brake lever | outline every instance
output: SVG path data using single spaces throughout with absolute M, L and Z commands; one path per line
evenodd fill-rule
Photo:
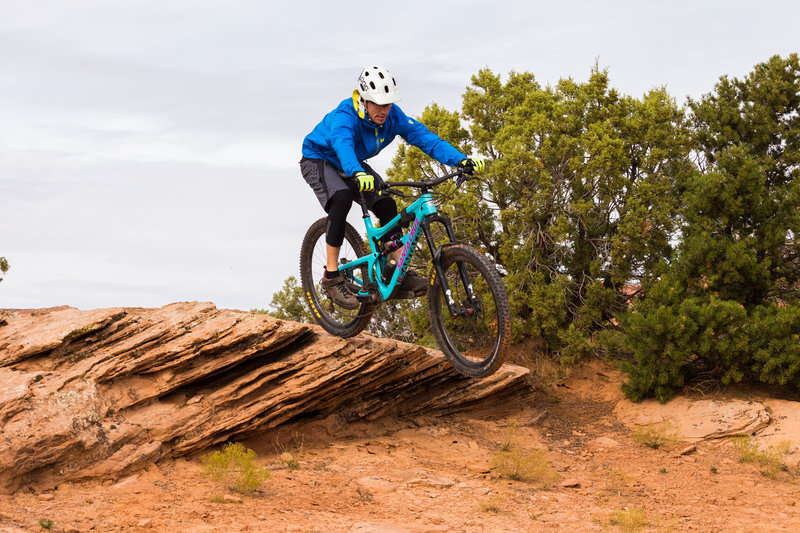
M 409 196 L 397 189 L 389 187 L 386 187 L 381 190 L 381 194 L 385 193 L 393 195 L 396 195 L 405 198 Z

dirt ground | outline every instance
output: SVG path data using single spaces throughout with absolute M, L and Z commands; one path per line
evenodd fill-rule
M 227 493 L 203 474 L 199 456 L 166 461 L 121 480 L 66 483 L 49 492 L 21 491 L 11 496 L 0 496 L 0 532 L 36 531 L 227 532 L 287 531 L 316 532 L 363 532 L 648 531 L 752 532 L 800 530 L 800 478 L 791 471 L 767 476 L 756 463 L 743 462 L 729 439 L 695 444 L 677 443 L 655 449 L 633 440 L 631 432 L 614 418 L 613 409 L 620 397 L 619 376 L 613 369 L 595 363 L 581 368 L 562 381 L 541 384 L 515 405 L 485 405 L 474 411 L 448 416 L 399 420 L 385 419 L 337 428 L 329 419 L 259 436 L 244 443 L 258 453 L 258 460 L 272 475 L 253 495 Z M 496 462 L 504 450 L 507 458 L 545 457 L 533 480 L 516 480 L 501 472 Z

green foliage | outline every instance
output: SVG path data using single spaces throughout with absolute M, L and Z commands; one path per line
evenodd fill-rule
M 420 118 L 456 145 L 484 156 L 492 162 L 479 181 L 469 182 L 461 191 L 452 194 L 442 209 L 453 218 L 459 239 L 484 251 L 498 266 L 511 299 L 515 339 L 542 338 L 552 351 L 562 350 L 568 361 L 595 351 L 594 333 L 610 326 L 613 313 L 624 308 L 628 298 L 625 287 L 631 280 L 646 278 L 671 250 L 669 242 L 674 233 L 676 206 L 669 194 L 678 178 L 690 170 L 688 128 L 683 112 L 662 88 L 650 92 L 641 100 L 621 96 L 609 86 L 607 73 L 595 67 L 586 83 L 563 79 L 555 88 L 542 88 L 531 73 L 511 73 L 505 83 L 486 68 L 475 75 L 463 98 L 463 116 L 470 122 L 470 137 L 460 125 L 456 116 L 431 105 Z M 427 175 L 440 170 L 415 149 L 401 146 L 389 174 L 396 179 Z
M 402 300 L 391 300 L 383 304 L 376 310 L 370 323 L 367 328 L 368 333 L 378 336 L 421 345 L 435 349 L 437 345 L 431 329 L 427 303 L 425 298 Z
M 257 454 L 240 443 L 227 443 L 222 451 L 217 450 L 202 457 L 201 462 L 205 474 L 228 490 L 248 495 L 258 489 L 262 482 L 270 478 L 271 474 L 267 470 L 256 463 Z
M 664 402 L 690 380 L 714 380 L 729 383 L 750 380 L 800 387 L 800 254 L 796 237 L 800 232 L 800 65 L 796 53 L 787 58 L 771 57 L 743 79 L 722 77 L 710 93 L 682 107 L 661 87 L 637 98 L 625 96 L 609 85 L 608 73 L 595 65 L 586 81 L 562 79 L 554 86 L 541 87 L 533 74 L 512 72 L 504 79 L 487 69 L 479 70 L 465 90 L 461 112 L 451 112 L 432 103 L 418 118 L 432 130 L 465 153 L 480 155 L 489 161 L 485 172 L 456 191 L 450 183 L 435 191 L 442 212 L 453 219 L 458 239 L 481 250 L 497 265 L 511 300 L 514 341 L 532 341 L 567 365 L 591 353 L 617 357 L 629 377 L 624 390 L 634 401 L 651 395 Z M 433 346 L 425 300 L 390 302 L 378 309 L 370 326 L 371 333 Z M 387 173 L 392 180 L 416 180 L 448 171 L 416 148 L 401 143 Z M 272 301 L 276 317 L 311 321 L 297 282 L 291 277 Z M 427 273 L 427 253 L 417 255 L 411 268 Z
M 630 378 L 624 389 L 633 400 L 652 395 L 664 402 L 689 379 L 700 377 L 730 383 L 748 379 L 800 387 L 800 264 L 796 238 L 800 229 L 800 110 L 800 65 L 796 54 L 784 60 L 776 56 L 759 66 L 744 80 L 721 78 L 714 92 L 691 104 L 700 168 L 682 184 L 683 236 L 676 259 L 665 269 L 662 277 L 646 290 L 646 296 L 619 319 L 625 336 L 624 342 L 635 360 L 622 365 Z
M 4 274 L 8 271 L 10 267 L 8 262 L 6 258 L 1 256 L 0 257 L 0 273 Z M 2 279 L 4 278 L 0 277 L 0 281 L 4 280 Z
M 302 287 L 294 276 L 291 276 L 285 280 L 281 290 L 273 295 L 271 301 L 269 314 L 279 319 L 308 323 L 316 323 L 306 304 Z
M 650 394 L 663 403 L 672 396 L 676 388 L 684 385 L 686 380 L 702 373 L 713 375 L 727 382 L 738 381 L 742 378 L 742 365 L 747 356 L 748 343 L 743 329 L 748 316 L 741 305 L 709 296 L 705 298 L 689 294 L 667 277 L 655 285 L 642 302 L 637 303 L 634 309 L 619 318 L 627 345 L 636 357 L 636 364 L 625 361 L 621 363 L 622 369 L 628 373 L 628 381 L 622 388 L 632 400 L 637 401 Z

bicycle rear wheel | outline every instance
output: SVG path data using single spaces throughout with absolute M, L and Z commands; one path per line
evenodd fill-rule
M 351 337 L 362 331 L 368 325 L 376 304 L 361 303 L 355 310 L 347 310 L 335 304 L 320 284 L 323 277 L 327 259 L 325 235 L 327 219 L 321 218 L 311 225 L 305 236 L 301 247 L 300 264 L 301 281 L 306 302 L 319 324 L 329 333 L 342 337 Z M 346 222 L 345 239 L 340 250 L 340 265 L 367 254 L 366 248 L 358 233 L 350 224 Z M 355 271 L 342 272 L 351 290 L 356 293 L 361 289 L 361 285 L 355 281 L 356 277 L 363 281 L 368 280 L 367 266 L 363 266 Z
M 511 334 L 511 323 L 510 308 L 506 292 L 499 274 L 487 258 L 473 248 L 463 245 L 454 245 L 443 249 L 441 256 L 441 265 L 446 277 L 457 312 L 456 316 L 451 315 L 439 277 L 429 291 L 428 302 L 433 333 L 446 358 L 459 373 L 471 377 L 482 377 L 490 374 L 498 368 Z M 470 283 L 465 283 L 461 271 L 463 267 Z

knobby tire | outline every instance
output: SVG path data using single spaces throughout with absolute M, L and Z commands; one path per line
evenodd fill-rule
M 511 338 L 511 314 L 507 295 L 499 273 L 487 258 L 475 249 L 464 245 L 453 245 L 442 249 L 441 263 L 457 308 L 472 310 L 471 314 L 455 318 L 451 316 L 443 291 L 441 281 L 437 276 L 428 293 L 428 304 L 433 333 L 445 357 L 458 372 L 468 377 L 484 377 L 494 372 L 502 364 L 502 357 Z M 478 302 L 470 301 L 460 274 L 459 265 L 463 265 L 469 273 L 470 280 L 478 298 Z
M 375 303 L 361 303 L 356 310 L 347 310 L 336 305 L 327 295 L 320 285 L 326 264 L 326 244 L 325 240 L 327 219 L 322 217 L 310 226 L 301 245 L 300 264 L 301 282 L 306 303 L 319 324 L 328 332 L 339 337 L 351 337 L 361 332 L 369 323 L 375 307 Z M 346 223 L 345 239 L 340 252 L 340 264 L 354 260 L 367 254 L 367 249 L 359 234 L 351 224 Z M 362 280 L 367 280 L 367 267 L 362 267 L 357 273 Z M 359 287 L 351 283 L 351 287 L 356 293 Z

